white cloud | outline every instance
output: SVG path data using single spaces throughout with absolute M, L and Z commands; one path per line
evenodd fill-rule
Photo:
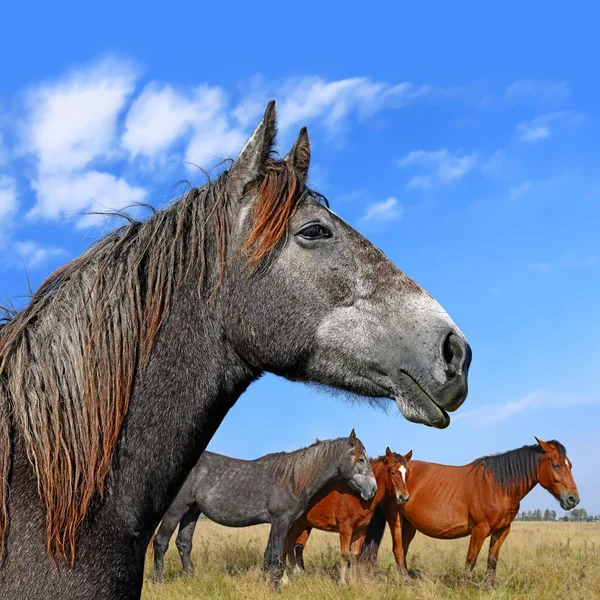
M 259 81 L 255 83 L 254 88 L 242 102 L 234 109 L 233 114 L 242 127 L 246 127 L 259 117 L 264 109 L 267 100 L 272 97 L 278 99 L 279 123 L 280 130 L 284 131 L 292 127 L 299 127 L 318 119 L 322 121 L 331 133 L 337 131 L 343 119 L 354 113 L 362 117 L 367 117 L 386 107 L 398 108 L 418 98 L 431 98 L 441 95 L 453 94 L 453 90 L 443 90 L 426 85 L 416 86 L 410 83 L 391 84 L 383 82 L 377 82 L 365 77 L 359 77 L 333 81 L 327 81 L 319 77 L 307 77 L 303 78 L 290 78 L 281 83 Z
M 177 142 L 185 142 L 185 160 L 192 164 L 204 165 L 218 158 L 234 156 L 243 145 L 270 97 L 278 98 L 279 126 L 282 131 L 318 120 L 332 136 L 338 131 L 343 121 L 353 115 L 363 119 L 386 107 L 399 107 L 416 99 L 453 94 L 453 90 L 414 85 L 410 83 L 391 84 L 360 77 L 329 81 L 319 77 L 289 78 L 281 82 L 256 79 L 237 105 L 231 106 L 223 88 L 204 84 L 191 88 L 177 88 L 167 83 L 151 82 L 134 98 L 129 110 L 125 112 L 134 91 L 136 73 L 130 62 L 107 59 L 86 69 L 81 68 L 58 80 L 32 88 L 28 95 L 27 112 L 21 126 L 21 153 L 33 158 L 35 170 L 30 183 L 36 194 L 36 203 L 27 216 L 54 219 L 92 209 L 117 208 L 144 197 L 146 191 L 119 175 L 124 166 L 114 159 L 127 159 L 126 167 L 140 167 L 135 158 L 144 158 L 150 163 L 167 158 Z M 461 171 L 470 170 L 470 157 L 454 158 L 448 156 L 438 166 L 437 179 L 443 184 L 462 177 Z M 371 215 L 368 219 L 399 218 L 401 209 L 397 206 L 387 208 L 387 217 Z M 87 216 L 79 224 L 92 222 Z
M 29 112 L 23 127 L 22 150 L 35 156 L 40 172 L 69 171 L 86 167 L 96 158 L 109 156 L 114 150 L 113 144 L 115 137 L 118 116 L 123 109 L 134 88 L 135 74 L 131 64 L 108 59 L 86 70 L 78 70 L 56 83 L 44 85 L 30 91 L 28 100 Z
M 532 186 L 531 181 L 525 181 L 521 184 L 514 186 L 509 187 L 509 201 L 513 202 L 518 200 L 527 194 L 531 190 Z
M 144 189 L 132 186 L 123 179 L 111 174 L 94 171 L 89 171 L 76 174 L 45 176 L 32 183 L 37 195 L 38 201 L 27 217 L 40 217 L 54 219 L 67 216 L 72 217 L 86 211 L 103 211 L 122 208 L 133 203 L 142 201 L 146 194 Z M 93 215 L 85 215 L 77 220 L 77 225 L 81 227 L 99 223 L 103 219 Z
M 179 139 L 192 131 L 196 132 L 195 139 L 199 137 L 208 138 L 212 133 L 224 143 L 212 139 L 210 151 L 216 154 L 231 152 L 238 149 L 243 143 L 241 132 L 232 136 L 228 134 L 228 127 L 225 119 L 226 99 L 224 91 L 220 87 L 199 86 L 188 92 L 177 91 L 170 85 L 160 85 L 154 82 L 146 87 L 133 103 L 127 115 L 122 143 L 132 156 L 143 155 L 154 159 L 164 153 Z M 196 141 L 194 145 L 194 151 L 202 145 Z M 232 148 L 231 138 L 236 141 Z
M 196 131 L 186 151 L 186 160 L 191 163 L 201 165 L 205 164 L 206 162 L 220 158 L 228 158 L 234 156 L 241 150 L 249 135 L 238 129 L 230 127 L 225 115 L 216 116 L 212 119 L 204 122 L 196 128 Z
M 557 125 L 563 124 L 569 126 L 573 126 L 582 122 L 585 118 L 583 115 L 566 111 L 558 111 L 560 112 L 547 113 L 527 122 L 523 122 L 517 125 L 517 133 L 520 141 L 528 143 L 533 143 L 547 138 L 551 136 L 553 128 Z
M 437 151 L 430 152 L 422 150 L 413 151 L 399 161 L 399 166 L 404 169 L 414 167 L 430 171 L 425 175 L 413 176 L 406 186 L 410 189 L 427 189 L 435 187 L 449 185 L 461 179 L 466 175 L 476 166 L 478 158 L 476 153 L 459 156 L 451 153 L 444 148 Z
M 17 197 L 16 182 L 14 178 L 7 176 L 0 176 L 0 222 L 10 215 L 16 210 L 17 204 Z
M 557 394 L 548 392 L 544 390 L 537 390 L 516 401 L 511 401 L 498 405 L 486 405 L 482 407 L 458 413 L 453 419 L 471 421 L 481 425 L 487 425 L 513 417 L 521 413 L 545 409 L 570 409 L 577 407 L 595 406 L 600 405 L 600 395 Z
M 384 222 L 397 221 L 401 219 L 403 212 L 403 208 L 395 197 L 389 197 L 389 198 L 378 203 L 371 204 L 364 215 L 359 219 L 363 222 L 375 222 L 379 223 Z
M 14 252 L 16 256 L 14 262 L 18 262 L 23 264 L 27 267 L 32 268 L 39 266 L 49 260 L 53 258 L 61 256 L 65 254 L 65 250 L 60 248 L 49 246 L 43 246 L 33 241 L 25 241 L 21 242 L 15 242 L 14 247 Z
M 7 154 L 4 143 L 2 134 L 0 132 L 0 165 L 1 165 L 7 162 L 8 155 Z
M 91 169 L 92 164 L 109 161 L 119 155 L 117 140 L 118 120 L 134 90 L 136 75 L 130 63 L 113 59 L 107 59 L 86 69 L 78 69 L 54 83 L 45 84 L 31 90 L 28 95 L 28 112 L 22 125 L 21 152 L 34 158 L 36 171 L 31 184 L 36 194 L 36 202 L 27 216 L 53 219 L 75 215 L 83 211 L 115 209 L 143 199 L 145 192 L 112 173 Z M 99 222 L 98 218 L 86 216 L 77 221 L 80 226 Z
M 564 103 L 571 95 L 571 90 L 568 83 L 563 81 L 543 80 L 525 80 L 521 79 L 514 82 L 507 87 L 505 94 L 505 99 L 512 101 L 527 101 L 532 102 L 558 105 Z
M 599 260 L 598 256 L 590 255 L 581 256 L 577 251 L 571 251 L 566 253 L 563 257 L 552 261 L 540 262 L 534 262 L 529 264 L 529 269 L 540 272 L 547 273 L 551 271 L 559 271 L 575 269 L 584 269 L 594 267 L 598 264 Z

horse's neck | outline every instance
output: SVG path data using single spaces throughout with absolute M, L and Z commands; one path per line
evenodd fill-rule
M 228 411 L 258 373 L 251 370 L 223 340 L 219 326 L 211 311 L 218 310 L 218 303 L 203 303 L 199 299 L 194 285 L 179 293 L 157 339 L 146 371 L 135 387 L 125 425 L 115 456 L 116 468 L 110 482 L 110 492 L 104 511 L 120 514 L 123 520 L 150 536 Z
M 338 471 L 337 464 L 334 462 L 323 466 L 323 468 L 307 485 L 303 493 L 305 497 L 310 498 L 320 491 L 328 483 L 338 476 Z
M 371 462 L 371 466 L 377 483 L 377 489 L 375 499 L 376 501 L 380 500 L 382 496 L 392 493 L 393 489 L 387 473 L 387 466 L 383 460 L 378 459 Z
M 515 502 L 520 503 L 523 498 L 539 483 L 537 471 L 537 467 L 535 473 L 531 475 L 527 481 L 523 481 L 513 487 L 512 494 L 514 497 Z

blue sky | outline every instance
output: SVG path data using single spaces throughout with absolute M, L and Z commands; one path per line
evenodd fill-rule
M 454 464 L 533 442 L 533 436 L 559 439 L 567 446 L 585 509 L 600 514 L 597 457 L 600 453 L 600 317 L 600 152 L 600 85 L 597 75 L 598 40 L 595 30 L 599 9 L 589 2 L 578 12 L 556 3 L 430 3 L 404 9 L 399 2 L 367 11 L 364 4 L 344 4 L 343 10 L 322 3 L 303 2 L 301 6 L 246 3 L 242 6 L 210 4 L 106 1 L 97 7 L 83 3 L 4 3 L 0 35 L 0 298 L 18 297 L 28 291 L 24 265 L 34 288 L 56 267 L 74 257 L 112 225 L 78 215 L 84 210 L 122 206 L 139 199 L 159 206 L 176 195 L 175 183 L 183 178 L 202 180 L 184 161 L 210 167 L 222 156 L 235 156 L 271 96 L 279 101 L 281 152 L 286 152 L 301 126 L 307 125 L 313 142 L 312 183 L 331 200 L 333 209 L 374 241 L 398 265 L 436 297 L 466 334 L 474 351 L 468 399 L 444 432 L 405 422 L 392 405 L 387 415 L 364 404 L 350 404 L 268 375 L 252 387 L 234 407 L 209 447 L 242 458 L 305 445 L 314 439 L 346 435 L 353 426 L 372 454 L 413 449 L 415 458 Z M 560 507 L 539 488 L 523 502 L 524 509 Z

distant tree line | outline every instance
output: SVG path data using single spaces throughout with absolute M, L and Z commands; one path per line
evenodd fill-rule
M 581 508 L 582 509 L 574 509 L 562 517 L 558 518 L 555 510 L 546 509 L 542 514 L 542 509 L 537 509 L 533 511 L 522 511 L 516 518 L 516 520 L 527 521 L 556 521 L 589 522 L 596 522 L 600 521 L 600 515 L 589 515 L 585 509 Z

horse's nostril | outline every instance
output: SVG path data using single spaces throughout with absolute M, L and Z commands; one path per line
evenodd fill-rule
M 464 356 L 466 351 L 464 342 L 460 337 L 453 332 L 449 332 L 446 336 L 442 345 L 442 352 L 444 360 L 451 368 L 449 371 L 454 375 L 461 368 Z

